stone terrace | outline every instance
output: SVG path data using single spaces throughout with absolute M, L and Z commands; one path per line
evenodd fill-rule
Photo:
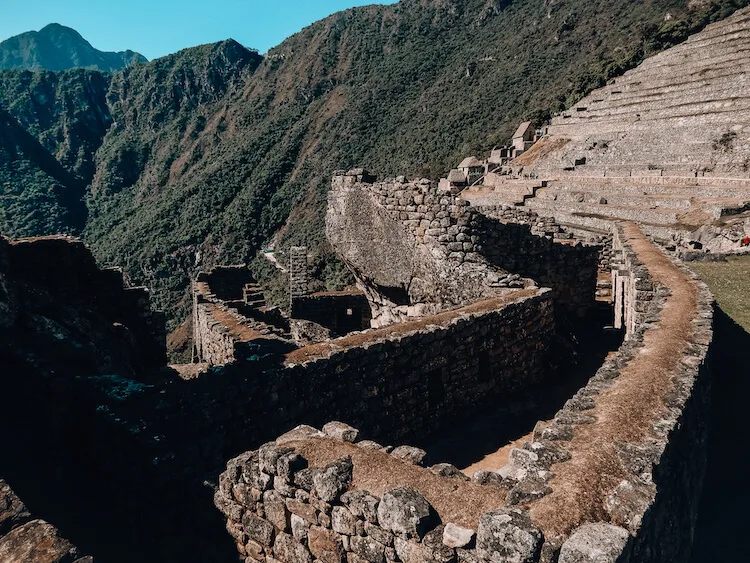
M 741 252 L 744 237 L 750 236 L 750 101 L 746 94 L 750 77 L 750 9 L 745 9 L 689 38 L 686 42 L 647 59 L 642 64 L 595 91 L 551 122 L 543 139 L 510 163 L 511 177 L 488 173 L 481 184 L 465 191 L 463 197 L 474 205 L 517 205 L 554 218 L 560 225 L 577 234 L 609 232 L 611 219 L 635 221 L 663 242 L 716 252 Z M 513 179 L 513 174 L 537 179 Z

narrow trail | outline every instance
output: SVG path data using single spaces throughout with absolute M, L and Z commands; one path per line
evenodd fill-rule
M 550 483 L 551 493 L 531 505 L 531 516 L 549 538 L 569 533 L 584 522 L 608 520 L 603 505 L 605 498 L 624 476 L 616 451 L 616 443 L 646 441 L 650 436 L 651 424 L 666 408 L 662 398 L 671 384 L 671 378 L 688 346 L 688 340 L 692 333 L 692 321 L 697 313 L 698 292 L 694 282 L 681 271 L 631 223 L 624 223 L 626 239 L 650 273 L 652 279 L 666 286 L 671 292 L 664 305 L 661 317 L 655 328 L 646 332 L 643 345 L 636 357 L 626 365 L 612 387 L 598 395 L 595 409 L 586 414 L 596 415 L 596 424 L 576 426 L 573 440 L 565 445 L 573 453 L 572 460 L 551 466 L 555 476 Z

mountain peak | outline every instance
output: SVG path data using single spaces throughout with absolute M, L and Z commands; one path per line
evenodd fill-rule
M 0 42 L 0 69 L 15 68 L 58 71 L 74 68 L 87 68 L 110 72 L 114 72 L 138 62 L 147 62 L 144 56 L 129 50 L 122 52 L 104 52 L 96 49 L 74 29 L 58 23 L 50 23 L 38 31 L 29 31 Z

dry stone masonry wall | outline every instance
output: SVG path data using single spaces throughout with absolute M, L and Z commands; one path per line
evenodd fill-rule
M 422 467 L 426 452 L 410 446 L 386 447 L 369 440 L 356 442 L 360 431 L 340 422 L 325 424 L 322 432 L 308 426 L 301 426 L 252 452 L 248 452 L 230 461 L 220 479 L 214 503 L 227 518 L 227 527 L 246 563 L 277 560 L 289 563 L 311 563 L 315 560 L 327 563 L 381 563 L 401 561 L 407 563 L 497 561 L 530 561 L 541 552 L 543 536 L 521 510 L 500 508 L 481 515 L 476 531 L 442 519 L 450 514 L 447 508 L 442 515 L 418 489 L 410 484 L 386 485 L 382 492 L 373 493 L 355 485 L 376 465 L 422 477 L 422 482 L 429 482 L 436 500 L 448 490 L 453 492 L 468 488 L 481 493 L 481 486 L 466 483 L 470 480 L 450 464 L 439 464 L 427 469 Z M 310 447 L 350 453 L 320 467 L 305 458 L 305 450 Z
M 210 365 L 223 365 L 248 354 L 248 349 L 253 353 L 259 346 L 269 351 L 276 350 L 279 354 L 295 346 L 290 340 L 288 321 L 283 318 L 278 310 L 266 308 L 260 292 L 260 298 L 256 298 L 255 283 L 247 266 L 224 266 L 200 273 L 193 285 L 193 354 L 195 362 L 204 362 Z
M 687 353 L 668 376 L 663 408 L 643 422 L 646 441 L 615 441 L 622 479 L 591 512 L 599 515 L 560 536 L 537 508 L 546 498 L 554 499 L 559 465 L 575 461 L 580 454 L 574 438 L 581 431 L 597 433 L 600 400 L 624 377 L 629 377 L 628 367 L 643 350 L 647 330 L 659 321 L 671 289 L 653 279 L 648 267 L 630 245 L 621 225 L 614 236 L 617 277 L 632 280 L 632 285 L 616 284 L 617 292 L 627 292 L 628 298 L 620 297 L 628 323 L 628 340 L 548 423 L 539 423 L 530 441 L 511 451 L 508 464 L 495 471 L 478 471 L 471 482 L 452 466 L 441 464 L 428 468 L 403 469 L 425 463 L 426 452 L 411 447 L 387 448 L 368 440 L 358 441 L 360 432 L 342 423 L 325 424 L 322 432 L 302 426 L 274 441 L 230 461 L 215 494 L 215 503 L 227 519 L 227 527 L 245 561 L 412 562 L 444 561 L 473 562 L 516 561 L 574 563 L 687 561 L 704 469 L 709 383 L 706 360 L 712 336 L 712 296 L 683 265 L 671 259 L 672 266 L 696 288 L 698 307 L 687 342 Z M 485 498 L 494 499 L 495 506 L 476 508 L 480 513 L 458 516 L 452 513 L 433 478 L 442 480 L 468 499 L 474 486 L 486 487 Z M 368 474 L 380 464 L 386 473 L 373 480 Z M 400 470 L 381 457 L 390 453 L 402 465 Z M 361 488 L 366 482 L 376 491 Z
M 338 252 L 355 272 L 373 304 L 373 318 L 384 317 L 383 324 L 401 319 L 399 305 L 406 310 L 406 316 L 415 316 L 447 307 L 474 301 L 505 289 L 529 286 L 530 279 L 553 288 L 556 297 L 565 307 L 581 312 L 593 302 L 596 284 L 596 266 L 599 260 L 599 247 L 560 244 L 536 235 L 530 227 L 510 226 L 491 214 L 485 215 L 458 196 L 459 188 L 442 189 L 428 180 L 409 182 L 402 178 L 380 182 L 366 182 L 354 171 L 334 176 L 327 220 L 327 236 Z M 374 237 L 379 245 L 371 245 Z

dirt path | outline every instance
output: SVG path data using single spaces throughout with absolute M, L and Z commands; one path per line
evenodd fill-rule
M 637 442 L 649 438 L 652 421 L 657 419 L 666 408 L 662 398 L 671 385 L 671 377 L 688 345 L 688 340 L 692 333 L 692 320 L 697 313 L 698 295 L 696 286 L 653 245 L 645 237 L 634 224 L 626 223 L 624 227 L 627 240 L 649 271 L 653 279 L 667 286 L 673 294 L 667 299 L 657 328 L 646 332 L 644 339 L 644 346 L 636 357 L 624 368 L 612 387 L 597 397 L 596 407 L 591 413 L 597 417 L 597 424 L 576 426 L 573 440 L 566 444 L 573 456 L 571 461 L 554 465 L 551 470 L 557 475 L 550 483 L 553 492 L 531 505 L 531 516 L 548 537 L 569 533 L 580 524 L 589 521 L 608 520 L 603 508 L 604 499 L 625 475 L 616 454 L 615 444 L 620 441 Z

